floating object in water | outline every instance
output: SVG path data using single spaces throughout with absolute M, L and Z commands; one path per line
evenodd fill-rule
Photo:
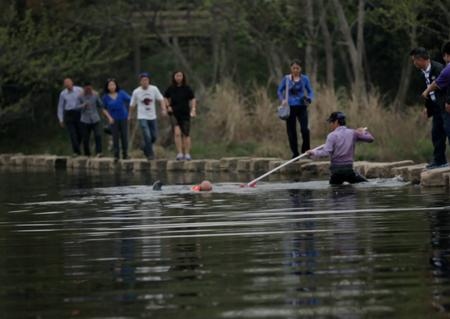
M 200 184 L 192 186 L 191 190 L 192 189 L 194 191 L 211 191 L 213 187 L 211 182 L 205 180 L 200 183 Z
M 154 191 L 161 191 L 161 186 L 162 188 L 163 184 L 160 180 L 157 180 L 153 185 L 152 187 Z

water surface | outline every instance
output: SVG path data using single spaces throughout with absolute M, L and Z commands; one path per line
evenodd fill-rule
M 42 173 L 0 171 L 0 318 L 346 318 L 445 318 L 449 316 L 450 192 L 445 189 L 426 190 L 395 180 L 374 180 L 366 185 L 330 187 L 326 181 L 299 182 L 274 178 L 253 188 L 239 188 L 239 182 L 247 181 L 253 176 L 207 176 L 215 183 L 213 193 L 194 193 L 189 186 L 205 177 L 193 175 L 157 176 L 68 174 L 64 172 Z M 160 192 L 153 191 L 151 185 L 158 178 L 166 184 Z

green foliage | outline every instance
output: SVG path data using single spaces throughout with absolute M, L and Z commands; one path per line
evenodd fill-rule
M 105 66 L 121 59 L 129 53 L 125 50 L 113 56 L 109 48 L 101 46 L 100 36 L 87 32 L 77 26 L 65 27 L 50 11 L 44 10 L 38 17 L 34 16 L 32 11 L 28 10 L 23 18 L 19 17 L 18 12 L 11 6 L 7 12 L 1 17 L 0 28 L 0 85 L 2 89 L 2 94 L 0 114 L 0 129 L 4 128 L 13 121 L 20 117 L 30 115 L 32 107 L 46 102 L 47 93 L 59 88 L 62 79 L 67 76 L 76 77 L 87 74 L 92 78 Z

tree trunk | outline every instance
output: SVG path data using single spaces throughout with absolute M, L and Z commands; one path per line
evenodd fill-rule
M 211 40 L 212 42 L 212 68 L 211 83 L 213 87 L 217 82 L 219 77 L 220 56 L 220 40 L 218 32 L 213 32 Z
M 312 0 L 306 0 L 305 7 L 306 19 L 306 33 L 307 37 L 305 53 L 305 63 L 304 67 L 306 72 L 309 76 L 312 82 L 315 83 L 316 81 L 316 72 L 317 68 L 316 65 L 317 61 L 314 57 L 314 11 L 313 4 Z
M 141 50 L 139 37 L 139 33 L 134 30 L 133 31 L 133 55 L 134 69 L 134 73 L 136 77 L 142 70 L 141 69 Z
M 358 19 L 357 17 L 358 24 L 356 45 L 353 39 L 350 27 L 344 12 L 344 10 L 339 0 L 333 0 L 333 3 L 336 10 L 336 14 L 339 22 L 339 27 L 348 51 L 353 73 L 353 78 L 352 89 L 356 99 L 360 103 L 368 104 L 367 90 L 364 75 L 364 71 L 362 62 L 362 58 L 364 49 L 364 34 L 365 0 L 359 0 L 358 5 Z
M 400 81 L 396 96 L 394 102 L 394 106 L 397 110 L 401 109 L 404 105 L 406 100 L 408 89 L 410 85 L 412 70 L 412 66 L 411 61 L 409 56 L 404 59 L 401 72 Z M 410 37 L 410 46 L 413 48 L 417 46 L 417 26 L 412 26 L 409 33 Z
M 325 9 L 320 18 L 320 22 L 321 32 L 323 37 L 325 54 L 326 76 L 326 84 L 329 89 L 334 90 L 334 62 L 333 45 L 331 36 L 326 22 L 326 18 L 327 10 Z M 319 7 L 324 9 L 323 0 L 319 0 Z

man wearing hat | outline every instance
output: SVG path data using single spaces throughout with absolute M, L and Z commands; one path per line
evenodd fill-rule
M 149 73 L 142 73 L 139 75 L 140 79 L 140 86 L 133 91 L 130 103 L 130 117 L 135 107 L 137 107 L 137 117 L 144 139 L 144 153 L 148 160 L 154 159 L 153 143 L 155 143 L 157 136 L 157 124 L 156 105 L 155 101 L 158 100 L 161 106 L 163 115 L 167 114 L 166 106 L 164 98 L 157 87 L 153 85 L 150 85 L 150 77 Z
M 335 185 L 341 185 L 343 182 L 354 183 L 366 182 L 367 180 L 353 170 L 353 165 L 355 146 L 357 141 L 367 142 L 370 143 L 374 141 L 374 137 L 368 132 L 366 128 L 350 129 L 346 127 L 346 118 L 344 113 L 340 112 L 332 112 L 327 121 L 332 132 L 328 134 L 326 142 L 323 148 L 316 150 L 310 150 L 306 153 L 311 157 L 316 158 L 330 156 L 331 162 L 330 170 L 331 174 L 330 180 L 330 184 Z

